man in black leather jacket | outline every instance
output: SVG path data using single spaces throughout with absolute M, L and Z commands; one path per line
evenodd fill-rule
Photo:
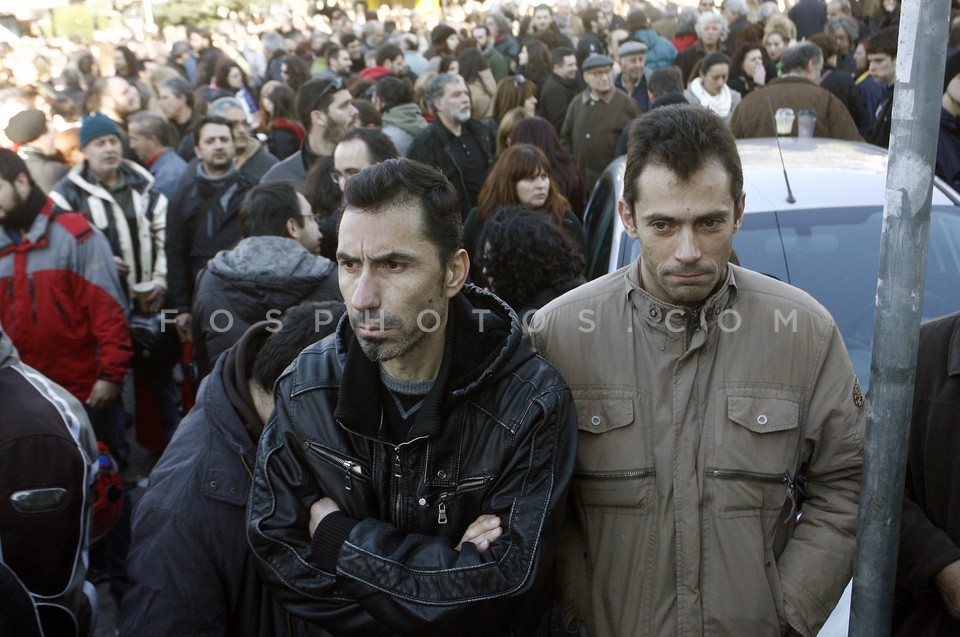
M 464 284 L 470 264 L 462 243 L 457 192 L 438 170 L 405 158 L 373 165 L 347 181 L 337 257 L 340 285 L 348 310 L 335 335 L 305 350 L 277 383 L 276 408 L 261 438 L 248 509 L 248 538 L 266 584 L 288 609 L 336 635 L 524 635 L 547 634 L 553 560 L 574 460 L 576 423 L 570 392 L 560 375 L 532 350 L 510 309 L 494 295 Z

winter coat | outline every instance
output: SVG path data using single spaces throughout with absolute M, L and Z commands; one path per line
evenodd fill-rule
M 0 403 L 9 411 L 0 429 L 0 491 L 4 501 L 0 509 L 0 587 L 3 591 L 0 631 L 6 634 L 32 634 L 27 623 L 11 626 L 4 623 L 19 596 L 10 594 L 7 578 L 19 580 L 13 585 L 23 590 L 20 597 L 27 612 L 35 617 L 40 607 L 39 620 L 47 635 L 66 637 L 86 637 L 91 626 L 95 596 L 86 582 L 89 538 L 88 529 L 92 513 L 92 501 L 99 468 L 96 438 L 84 409 L 76 398 L 29 366 L 21 362 L 16 348 L 0 326 Z M 75 631 L 63 630 L 68 623 L 74 625 Z M 31 511 L 27 505 L 40 507 Z
M 530 335 L 538 351 L 557 366 L 572 388 L 578 415 L 579 441 L 569 516 L 558 558 L 559 604 L 568 629 L 581 621 L 593 637 L 656 635 L 784 635 L 790 626 L 805 637 L 816 635 L 853 574 L 865 419 L 864 401 L 839 329 L 824 308 L 804 292 L 759 273 L 730 265 L 719 287 L 699 309 L 669 305 L 640 287 L 640 261 L 582 286 L 545 306 L 534 318 Z M 807 499 L 797 522 L 794 483 L 801 466 L 805 475 Z
M 480 71 L 478 77 L 468 84 L 468 88 L 470 91 L 472 116 L 478 120 L 485 120 L 493 117 L 494 109 L 494 99 L 497 88 L 496 82 L 490 69 L 485 69 Z
M 51 191 L 50 196 L 57 206 L 57 211 L 81 211 L 108 239 L 114 254 L 131 267 L 126 279 L 128 291 L 137 282 L 150 282 L 167 288 L 166 230 L 168 203 L 167 198 L 156 188 L 153 176 L 143 167 L 128 160 L 122 160 L 119 170 L 131 189 L 136 228 L 132 228 L 126 217 L 126 213 L 106 189 L 89 181 L 89 173 L 85 159 L 76 165 Z M 134 230 L 139 254 L 134 255 Z
M 776 107 L 792 108 L 796 114 L 805 109 L 812 109 L 818 113 L 813 136 L 858 141 L 863 141 L 846 106 L 834 95 L 805 78 L 795 77 L 782 77 L 769 81 L 765 87 L 756 89 L 744 97 L 733 113 L 730 125 L 734 135 L 738 138 L 771 137 L 776 135 L 775 125 L 770 115 L 769 98 Z
M 209 373 L 220 354 L 235 344 L 251 325 L 260 321 L 278 318 L 283 311 L 304 301 L 342 300 L 335 264 L 328 259 L 310 253 L 295 239 L 277 236 L 255 236 L 243 239 L 235 248 L 217 253 L 197 277 L 192 313 L 194 334 L 195 358 L 200 364 L 202 376 Z
M 554 553 L 573 467 L 575 422 L 567 386 L 553 368 L 530 351 L 528 342 L 506 305 L 492 295 L 470 285 L 450 300 L 444 353 L 439 372 L 404 442 L 397 444 L 383 429 L 379 365 L 366 357 L 344 316 L 336 334 L 306 349 L 278 381 L 276 409 L 261 438 L 249 504 L 248 539 L 260 562 L 261 575 L 288 610 L 341 635 L 535 635 L 548 628 Z M 471 543 L 455 548 L 468 526 L 482 514 L 499 514 L 504 533 L 481 555 Z M 323 494 L 334 499 L 341 511 L 322 519 L 312 539 L 305 533 L 311 504 Z
M 0 231 L 0 324 L 16 345 L 24 362 L 62 386 L 80 401 L 86 401 L 95 382 L 101 378 L 121 385 L 133 354 L 130 335 L 126 320 L 127 308 L 108 241 L 80 213 L 60 213 L 53 217 L 54 203 L 46 197 L 46 202 L 19 245 L 14 244 L 7 232 Z
M 394 106 L 382 114 L 383 127 L 382 132 L 393 141 L 400 155 L 406 155 L 414 138 L 426 129 L 428 125 L 417 104 L 409 103 Z
M 641 113 L 636 102 L 623 91 L 614 88 L 607 101 L 594 98 L 589 88 L 573 99 L 569 106 L 560 134 L 561 139 L 573 156 L 574 160 L 584 177 L 585 192 L 591 192 L 594 185 L 606 167 L 615 157 L 616 147 L 623 129 Z
M 244 386 L 256 351 L 251 342 L 270 326 L 265 322 L 218 360 L 213 372 L 201 386 L 194 409 L 181 421 L 173 438 L 150 475 L 149 488 L 134 510 L 131 542 L 126 568 L 130 584 L 121 606 L 120 634 L 139 637 L 183 636 L 279 637 L 289 635 L 326 634 L 318 628 L 308 628 L 298 620 L 296 629 L 288 630 L 289 615 L 271 595 L 256 572 L 256 561 L 245 540 L 245 508 L 257 446 L 246 424 L 259 418 L 253 405 L 237 397 L 250 395 Z
M 581 82 L 577 79 L 567 80 L 551 73 L 542 88 L 542 99 L 538 102 L 537 107 L 543 117 L 553 124 L 557 132 L 561 131 L 566 113 L 571 102 L 583 89 Z
M 936 163 L 936 175 L 945 181 L 955 189 L 960 189 L 960 122 L 958 118 L 941 107 Z
M 267 143 L 269 152 L 276 157 L 279 161 L 283 161 L 298 151 L 306 135 L 303 129 L 300 125 L 285 118 L 279 118 L 270 124 Z
M 649 70 L 671 66 L 677 56 L 677 51 L 670 40 L 662 36 L 652 29 L 639 29 L 634 32 L 633 37 L 647 45 L 648 49 L 645 59 L 645 67 Z
M 167 148 L 147 167 L 153 176 L 155 188 L 167 198 L 168 203 L 175 193 L 179 182 L 183 177 L 188 165 L 173 149 Z
M 56 183 L 69 172 L 70 167 L 58 158 L 47 156 L 39 149 L 28 146 L 21 146 L 17 152 L 27 166 L 31 176 L 35 182 L 45 194 L 49 194 Z
M 948 637 L 960 634 L 960 621 L 951 617 L 933 582 L 934 576 L 946 566 L 960 559 L 960 468 L 956 462 L 960 452 L 960 437 L 957 430 L 960 425 L 960 314 L 956 313 L 921 325 L 903 506 L 896 580 L 892 636 L 897 637 Z
M 848 72 L 832 68 L 825 68 L 820 81 L 820 86 L 835 95 L 846 107 L 858 129 L 865 122 L 865 115 L 859 92 L 855 83 L 854 76 Z
M 170 283 L 167 305 L 181 313 L 190 311 L 196 277 L 207 261 L 219 251 L 232 248 L 241 238 L 239 207 L 246 193 L 256 182 L 246 173 L 233 170 L 218 181 L 221 185 L 220 190 L 214 190 L 209 181 L 201 177 L 199 173 L 188 182 L 182 183 L 171 204 L 167 237 L 167 242 L 170 271 Z M 214 215 L 220 208 L 223 214 Z

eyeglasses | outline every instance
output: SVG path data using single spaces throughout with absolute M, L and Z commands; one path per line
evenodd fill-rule
M 329 80 L 327 85 L 322 90 L 316 99 L 310 111 L 320 110 L 319 105 L 326 96 L 343 88 L 343 81 L 338 77 L 334 77 Z
M 348 170 L 342 173 L 339 171 L 335 170 L 330 173 L 331 181 L 335 184 L 339 186 L 341 178 L 345 182 L 354 175 L 358 174 L 359 170 L 353 169 L 346 169 Z

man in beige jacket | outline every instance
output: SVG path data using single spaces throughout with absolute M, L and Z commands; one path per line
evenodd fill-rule
M 771 278 L 728 263 L 733 239 L 743 217 L 742 169 L 733 136 L 715 115 L 694 106 L 652 110 L 633 127 L 619 213 L 627 232 L 641 242 L 639 261 L 576 289 L 544 307 L 535 317 L 531 335 L 539 351 L 559 369 L 572 389 L 578 415 L 579 444 L 567 524 L 558 559 L 559 594 L 567 628 L 585 624 L 590 637 L 626 637 L 644 635 L 738 636 L 815 635 L 836 603 L 853 570 L 865 412 L 862 394 L 838 329 L 828 312 L 806 293 Z M 806 477 L 806 499 L 797 522 L 797 473 Z

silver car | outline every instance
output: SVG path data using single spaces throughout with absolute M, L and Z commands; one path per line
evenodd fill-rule
M 791 284 L 810 293 L 832 313 L 843 336 L 859 378 L 866 385 L 869 378 L 876 297 L 882 215 L 885 196 L 887 159 L 886 150 L 866 144 L 826 139 L 781 138 L 784 163 L 782 166 L 774 138 L 741 140 L 737 143 L 743 166 L 746 197 L 745 219 L 733 242 L 740 264 Z M 960 195 L 937 178 L 933 192 L 930 236 L 922 314 L 924 320 L 960 310 Z M 639 243 L 625 233 L 616 211 L 623 185 L 625 155 L 611 162 L 598 182 L 587 205 L 584 222 L 588 245 L 588 279 L 630 264 L 639 254 Z M 784 165 L 796 202 L 788 204 Z

